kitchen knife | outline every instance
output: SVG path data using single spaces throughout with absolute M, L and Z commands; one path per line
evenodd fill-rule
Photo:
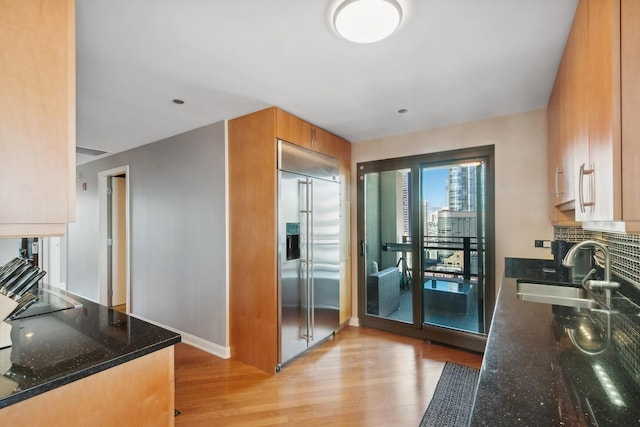
M 17 269 L 2 282 L 2 284 L 8 294 L 15 285 L 15 282 L 19 279 L 21 275 L 31 268 L 33 266 L 26 264 L 21 266 Z
M 34 285 L 38 283 L 40 279 L 42 279 L 47 273 L 48 272 L 42 270 L 28 280 L 15 295 L 14 300 L 21 298 L 21 296 L 31 289 Z
M 12 260 L 4 265 L 0 267 L 0 276 L 7 270 L 13 266 L 22 262 L 24 262 L 19 258 L 17 257 Z
M 2 286 L 2 288 L 6 288 L 6 286 L 4 286 L 4 282 L 10 278 L 14 273 L 14 272 L 20 268 L 24 267 L 26 263 L 24 261 L 20 260 L 19 261 L 13 264 L 8 268 L 1 274 L 0 275 L 0 286 Z
M 29 281 L 35 277 L 39 272 L 39 269 L 36 267 L 32 267 L 20 276 L 20 277 L 16 282 L 11 288 L 7 290 L 6 296 L 11 297 L 16 294 L 20 293 L 21 294 L 25 292 L 20 292 L 23 288 L 27 286 Z

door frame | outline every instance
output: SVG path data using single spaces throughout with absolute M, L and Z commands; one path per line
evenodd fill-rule
M 67 232 L 62 236 L 55 236 L 43 237 L 38 239 L 39 259 L 39 265 L 43 270 L 49 273 L 42 279 L 44 284 L 64 290 L 67 289 L 66 277 L 68 270 L 68 226 L 65 226 Z M 64 280 L 62 280 L 63 266 L 65 274 Z
M 484 351 L 495 304 L 495 184 L 495 145 L 488 145 L 441 152 L 421 154 L 403 157 L 357 163 L 357 236 L 358 248 L 357 266 L 358 314 L 360 325 L 408 336 L 435 341 L 480 352 Z M 425 164 L 438 166 L 480 157 L 486 158 L 487 171 L 485 178 L 485 257 L 486 261 L 484 303 L 485 314 L 484 323 L 484 334 L 479 334 L 422 324 L 422 274 L 413 274 L 413 284 L 414 320 L 412 324 L 405 324 L 392 320 L 366 314 L 366 289 L 364 246 L 365 229 L 364 224 L 364 175 L 368 173 L 404 169 L 422 168 Z M 412 173 L 411 191 L 413 200 L 420 200 L 420 174 Z M 422 221 L 413 221 L 411 234 L 415 236 L 423 236 Z M 422 256 L 414 256 L 411 268 L 414 272 L 421 271 Z M 411 215 L 415 218 L 420 218 L 421 205 L 413 203 Z M 420 239 L 412 239 L 413 252 L 422 254 Z
M 126 229 L 125 233 L 126 263 L 125 273 L 126 283 L 126 314 L 131 313 L 131 294 L 130 271 L 131 258 L 130 243 L 130 184 L 129 165 L 122 166 L 99 172 L 98 175 L 99 211 L 99 233 L 98 240 L 99 244 L 98 257 L 99 291 L 99 303 L 108 307 L 109 302 L 108 287 L 108 253 L 107 249 L 108 219 L 108 215 L 107 211 L 108 207 L 107 197 L 108 193 L 107 186 L 109 177 L 121 175 L 125 174 L 125 225 Z

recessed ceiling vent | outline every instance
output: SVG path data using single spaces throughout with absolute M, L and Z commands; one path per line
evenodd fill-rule
M 108 153 L 106 151 L 98 150 L 84 147 L 76 146 L 76 153 L 89 155 L 93 156 L 97 156 Z

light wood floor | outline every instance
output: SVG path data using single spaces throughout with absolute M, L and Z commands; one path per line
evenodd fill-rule
M 175 407 L 183 413 L 176 418 L 176 426 L 404 426 L 418 426 L 446 360 L 480 368 L 481 355 L 405 337 L 365 328 L 346 327 L 336 335 L 334 340 L 323 344 L 284 367 L 280 373 L 271 375 L 232 359 L 224 360 L 182 343 L 175 347 L 176 390 Z
M 118 311 L 124 314 L 126 314 L 126 304 L 122 304 L 120 305 L 112 306 L 111 308 L 114 310 Z

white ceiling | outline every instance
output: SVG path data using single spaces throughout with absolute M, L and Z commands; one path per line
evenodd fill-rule
M 332 0 L 77 0 L 77 145 L 116 153 L 224 119 L 228 119 L 275 105 L 353 142 L 545 107 L 578 0 L 398 0 L 404 8 L 404 19 L 398 30 L 386 40 L 371 45 L 354 44 L 341 39 L 331 27 L 331 15 L 338 3 Z M 78 164 L 98 158 L 78 154 Z M 184 106 L 171 103 L 174 98 L 184 99 Z M 397 110 L 407 108 L 407 114 L 397 114 Z

